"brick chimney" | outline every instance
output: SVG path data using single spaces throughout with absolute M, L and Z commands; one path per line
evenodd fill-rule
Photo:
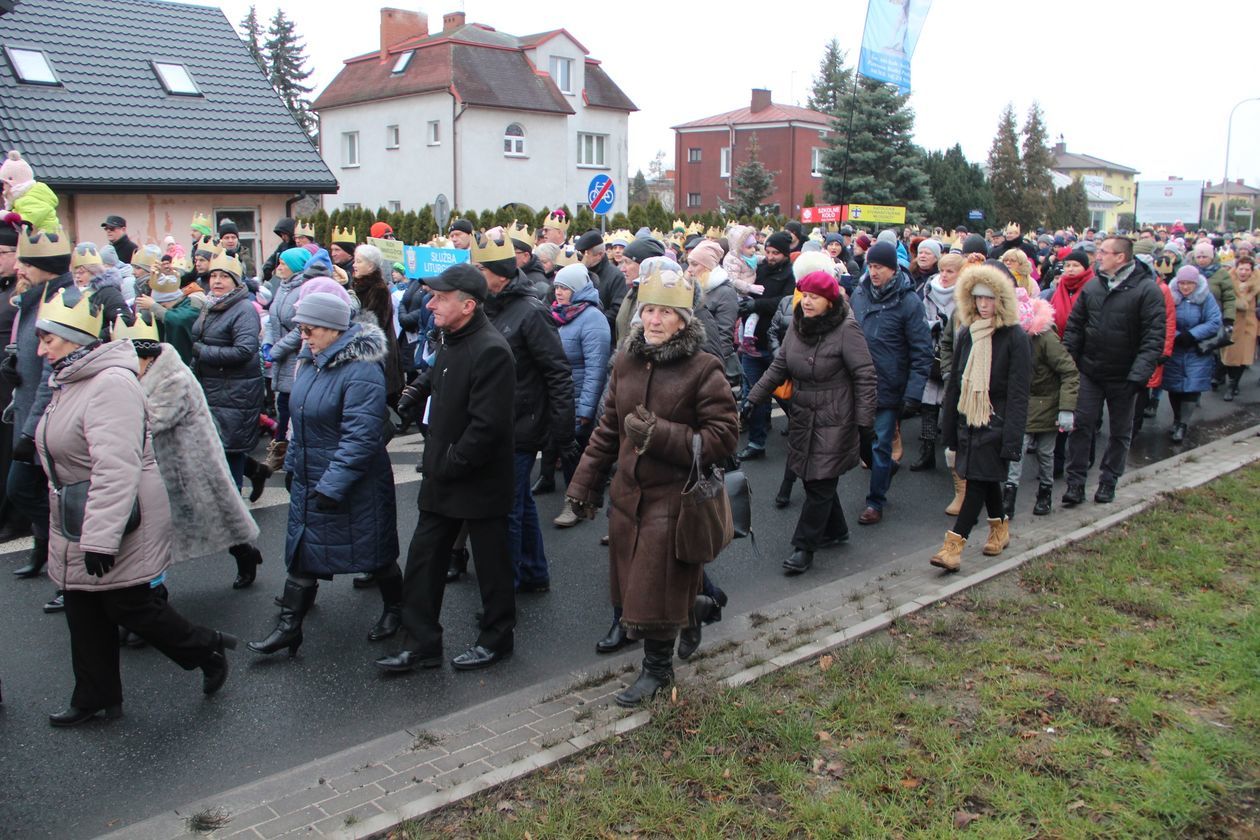
M 771 91 L 767 89 L 752 89 L 750 110 L 754 113 L 759 112 L 771 106 Z
M 465 25 L 466 17 L 463 11 L 447 13 L 443 17 L 443 33 L 449 32 L 457 28 Z
M 414 38 L 427 36 L 429 32 L 427 15 L 422 12 L 383 7 L 380 12 L 380 60 L 387 60 L 389 48 L 404 41 Z

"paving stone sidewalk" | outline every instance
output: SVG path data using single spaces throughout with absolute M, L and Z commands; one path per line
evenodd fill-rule
M 394 825 L 566 758 L 601 741 L 650 722 L 650 712 L 619 709 L 611 698 L 639 668 L 640 650 L 610 657 L 603 670 L 572 673 L 417 727 L 389 735 L 245 786 L 220 793 L 107 835 L 107 840 L 191 840 L 197 838 L 329 837 L 344 840 L 382 836 Z M 1162 493 L 1200 485 L 1260 458 L 1260 425 L 1125 475 L 1113 505 L 1086 504 L 1062 510 L 1056 494 L 1054 514 L 1047 517 L 1020 516 L 1012 525 L 1012 543 L 1003 556 L 985 559 L 977 549 L 965 553 L 962 574 L 944 576 L 927 562 L 937 545 L 894 556 L 874 571 L 845 578 L 705 629 L 703 648 L 678 673 L 680 693 L 696 682 L 718 680 L 734 687 L 885 628 L 896 618 L 916 611 L 1129 518 L 1155 503 Z M 935 510 L 927 514 L 940 517 L 942 537 L 951 520 Z

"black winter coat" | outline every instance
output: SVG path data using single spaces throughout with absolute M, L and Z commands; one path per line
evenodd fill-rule
M 260 320 L 245 286 L 238 287 L 207 310 L 203 309 L 192 328 L 193 350 L 193 370 L 201 384 L 226 453 L 251 452 L 260 438 L 259 417 L 264 403 L 264 380 L 260 357 Z
M 1167 313 L 1163 295 L 1154 279 L 1154 273 L 1145 263 L 1135 260 L 1130 263 L 1133 269 L 1117 287 L 1109 291 L 1101 276 L 1086 282 L 1069 315 L 1062 340 L 1081 373 L 1099 382 L 1127 381 L 1135 387 L 1144 387 L 1160 362 L 1164 347 Z
M 596 276 L 595 283 L 599 293 L 600 304 L 609 323 L 610 328 L 615 342 L 617 313 L 627 293 L 627 284 L 623 273 L 605 256 L 595 268 L 590 270 L 592 274 Z
M 993 411 L 989 424 L 981 428 L 971 428 L 958 410 L 962 377 L 973 345 L 969 328 L 960 329 L 955 341 L 952 366 L 945 391 L 941 424 L 945 446 L 956 450 L 955 470 L 961 478 L 968 480 L 1005 482 L 1008 474 L 1008 462 L 1019 460 L 1022 456 L 1032 372 L 1031 347 L 1028 336 L 1019 325 L 997 328 L 992 335 L 992 357 L 989 391 Z
M 544 302 L 548 302 L 548 294 L 551 290 L 551 283 L 547 277 L 541 263 L 531 254 L 529 261 L 518 269 L 532 282 L 535 296 Z M 551 300 L 554 301 L 554 295 Z
M 503 290 L 486 301 L 485 310 L 494 327 L 506 338 L 515 361 L 514 414 L 514 439 L 516 452 L 532 452 L 544 450 L 550 442 L 561 446 L 573 439 L 574 419 L 572 371 L 559 337 L 558 328 L 547 307 L 534 296 L 532 280 L 518 271 Z
M 422 396 L 429 396 L 428 430 L 423 455 L 423 478 L 418 497 L 418 509 L 453 518 L 484 518 L 508 516 L 514 502 L 513 427 L 512 404 L 502 397 L 516 386 L 515 365 L 508 342 L 491 324 L 480 307 L 469 322 L 456 332 L 437 331 L 432 339 L 439 346 L 432 366 L 417 382 Z
M 777 265 L 772 265 L 764 259 L 756 268 L 756 284 L 763 286 L 764 290 L 761 296 L 753 299 L 754 312 L 768 324 L 784 296 L 791 296 L 795 290 L 795 278 L 790 260 L 785 260 Z M 766 349 L 766 345 L 759 341 L 759 349 Z

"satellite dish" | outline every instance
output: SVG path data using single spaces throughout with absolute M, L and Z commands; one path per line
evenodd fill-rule
M 444 194 L 439 194 L 434 203 L 434 216 L 440 233 L 446 233 L 451 211 L 448 200 Z

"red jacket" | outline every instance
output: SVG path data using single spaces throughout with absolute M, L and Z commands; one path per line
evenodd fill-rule
M 1157 277 L 1156 282 L 1163 295 L 1166 309 L 1166 332 L 1162 357 L 1166 360 L 1171 357 L 1176 333 L 1176 309 L 1169 286 L 1161 279 Z M 1147 384 L 1148 388 L 1161 388 L 1164 366 L 1161 362 L 1155 370 Z

